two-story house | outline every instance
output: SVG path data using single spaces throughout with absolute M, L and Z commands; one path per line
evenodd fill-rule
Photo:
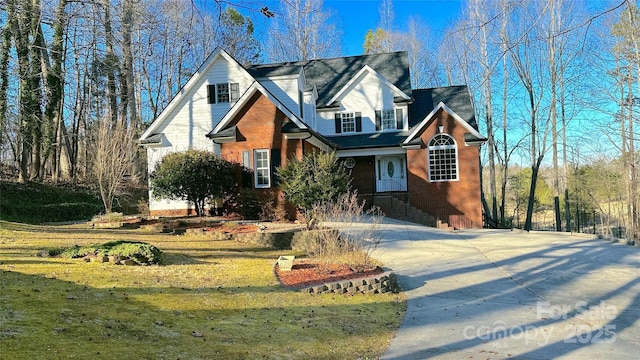
M 148 171 L 152 172 L 157 162 L 167 153 L 195 148 L 212 150 L 227 160 L 241 164 L 253 172 L 251 186 L 257 189 L 276 189 L 275 169 L 294 157 L 299 158 L 309 151 L 334 151 L 352 174 L 352 185 L 368 203 L 381 206 L 389 215 L 400 217 L 409 213 L 424 212 L 457 227 L 482 227 L 482 215 L 480 184 L 479 146 L 487 140 L 479 133 L 470 96 L 466 85 L 427 89 L 411 89 L 407 52 L 401 52 L 250 66 L 245 68 L 223 50 L 217 49 L 206 61 L 139 139 L 148 153 Z M 182 201 L 156 200 L 150 197 L 151 215 L 184 215 L 192 213 L 192 205 Z

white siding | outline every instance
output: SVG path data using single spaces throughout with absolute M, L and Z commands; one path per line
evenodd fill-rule
M 147 149 L 148 173 L 152 173 L 156 165 L 167 153 L 187 150 L 191 148 L 219 152 L 219 148 L 206 136 L 227 112 L 232 104 L 224 103 L 209 104 L 207 96 L 207 85 L 222 83 L 238 83 L 241 96 L 251 84 L 253 80 L 244 73 L 240 68 L 230 63 L 223 57 L 219 57 L 209 68 L 205 74 L 190 89 L 182 89 L 187 93 L 168 116 L 166 121 L 155 132 L 164 133 L 168 146 L 160 148 L 152 147 Z M 150 210 L 185 209 L 188 204 L 183 201 L 154 200 L 150 192 Z
M 316 119 L 316 129 L 320 134 L 327 135 L 335 135 L 335 125 L 334 118 L 335 120 L 334 112 L 328 111 L 318 112 Z
M 304 99 L 304 105 L 303 110 L 304 112 L 303 117 L 303 121 L 313 129 L 317 129 L 316 112 L 315 102 L 316 100 L 313 92 L 306 92 L 303 97 Z
M 362 79 L 354 84 L 347 92 L 340 102 L 341 106 L 340 111 L 362 112 L 362 133 L 372 133 L 376 131 L 375 126 L 375 110 L 401 108 L 403 109 L 403 122 L 406 128 L 407 109 L 406 105 L 396 106 L 393 101 L 395 93 L 386 85 L 373 74 L 366 74 Z M 335 113 L 331 111 L 318 113 L 317 127 L 316 130 L 322 134 L 327 135 L 336 135 L 335 128 Z
M 298 79 L 292 77 L 290 78 L 266 79 L 261 79 L 260 83 L 275 97 L 281 101 L 283 105 L 289 109 L 293 114 L 299 115 L 300 111 L 298 103 Z
M 213 150 L 213 143 L 206 136 L 227 112 L 232 104 L 224 103 L 208 104 L 207 91 L 207 85 L 222 83 L 239 83 L 240 95 L 250 86 L 251 80 L 245 77 L 242 71 L 228 62 L 221 56 L 216 61 L 191 89 L 187 89 L 187 94 L 168 117 L 167 121 L 156 131 L 164 133 L 174 151 L 181 151 L 191 148 Z

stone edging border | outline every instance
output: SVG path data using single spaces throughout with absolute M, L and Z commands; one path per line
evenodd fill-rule
M 275 262 L 272 268 L 273 275 L 284 288 L 314 295 L 321 294 L 340 294 L 353 295 L 358 293 L 367 294 L 379 294 L 391 292 L 398 294 L 401 290 L 396 276 L 391 269 L 385 268 L 383 273 L 376 275 L 352 279 L 326 283 L 309 286 L 293 287 L 287 287 L 281 283 L 276 270 L 277 262 Z

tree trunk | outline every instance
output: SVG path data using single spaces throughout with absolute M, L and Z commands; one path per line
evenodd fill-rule
M 535 193 L 539 170 L 539 164 L 543 158 L 541 156 L 531 168 L 532 169 L 530 189 L 529 194 L 527 206 L 527 210 L 525 224 L 524 229 L 528 231 L 532 231 L 532 216 L 534 211 L 535 201 Z
M 503 142 L 502 146 L 503 160 L 501 186 L 500 224 L 505 224 L 506 193 L 507 189 L 508 175 L 509 167 L 508 169 L 509 158 L 507 128 L 508 128 L 508 112 L 508 83 L 509 75 L 507 50 L 508 52 L 506 30 L 508 16 L 503 16 L 503 19 L 501 29 L 501 41 L 503 56 L 503 93 L 502 98 L 503 110 L 502 115 L 503 119 L 502 138 Z M 506 9 L 507 5 L 506 1 L 502 1 L 502 11 L 505 15 L 507 13 Z
M 11 43 L 11 35 L 10 22 L 7 22 L 2 30 L 2 37 L 0 45 L 0 150 L 4 150 L 5 146 L 4 142 L 8 119 L 7 117 L 8 107 L 7 94 L 8 96 L 9 74 L 8 67 L 9 63 Z
M 121 121 L 134 127 L 138 127 L 136 105 L 135 86 L 133 72 L 133 56 L 131 48 L 132 44 L 133 10 L 133 5 L 132 0 L 124 0 L 122 6 L 122 52 L 123 60 L 120 83 L 121 85 L 121 92 L 120 96 L 121 102 Z
M 51 153 L 52 173 L 52 178 L 57 181 L 59 173 L 59 157 L 62 138 L 59 133 L 62 129 L 63 118 L 62 114 L 64 83 L 63 65 L 65 60 L 64 49 L 64 32 L 66 20 L 65 8 L 68 1 L 60 0 L 58 4 L 56 15 L 56 19 L 53 27 L 54 31 L 51 49 L 51 64 L 45 47 L 43 46 L 41 51 L 43 72 L 45 80 L 45 93 L 47 97 L 45 108 L 45 114 L 47 126 L 47 135 L 45 159 L 50 157 Z
M 107 81 L 107 95 L 109 103 L 110 119 L 114 125 L 118 119 L 118 112 L 116 82 L 116 71 L 118 64 L 118 59 L 115 53 L 114 48 L 115 39 L 114 39 L 110 14 L 111 4 L 109 0 L 103 0 L 104 16 L 104 26 L 106 46 L 106 55 L 105 62 Z
M 27 14 L 31 14 L 31 7 L 28 1 L 22 3 L 18 0 L 8 0 L 6 4 L 8 22 L 13 36 L 18 63 L 19 91 L 19 98 L 18 119 L 19 125 L 18 134 L 20 143 L 19 174 L 19 181 L 24 182 L 29 180 L 29 166 L 31 158 L 33 118 L 31 117 L 34 100 L 31 78 L 30 45 L 29 29 L 31 28 L 31 17 Z M 16 8 L 21 5 L 20 11 Z

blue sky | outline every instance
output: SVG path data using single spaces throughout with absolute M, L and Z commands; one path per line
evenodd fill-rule
M 325 7 L 334 11 L 340 20 L 335 22 L 343 27 L 344 35 L 344 49 L 345 55 L 357 55 L 363 52 L 362 46 L 367 29 L 375 29 L 379 21 L 378 11 L 382 0 L 325 0 Z M 393 0 L 393 7 L 395 18 L 395 24 L 398 30 L 405 30 L 408 18 L 414 16 L 421 18 L 432 30 L 434 36 L 438 36 L 441 31 L 447 28 L 450 23 L 459 17 L 462 6 L 461 0 Z
M 382 0 L 324 0 L 324 9 L 336 15 L 330 20 L 343 30 L 343 55 L 347 56 L 363 54 L 362 46 L 367 30 L 376 28 L 379 22 L 379 10 Z M 428 24 L 433 36 L 438 36 L 449 24 L 460 16 L 462 5 L 462 0 L 392 0 L 395 17 L 394 23 L 397 30 L 406 30 L 407 21 L 410 16 L 418 17 Z M 258 36 L 263 34 L 261 28 L 268 26 L 271 20 L 263 16 L 256 10 L 266 5 L 272 10 L 277 10 L 279 1 L 271 0 L 249 0 L 245 2 L 239 1 L 245 6 L 238 6 L 239 10 L 246 15 L 249 15 L 256 25 Z M 235 1 L 231 1 L 232 7 Z

